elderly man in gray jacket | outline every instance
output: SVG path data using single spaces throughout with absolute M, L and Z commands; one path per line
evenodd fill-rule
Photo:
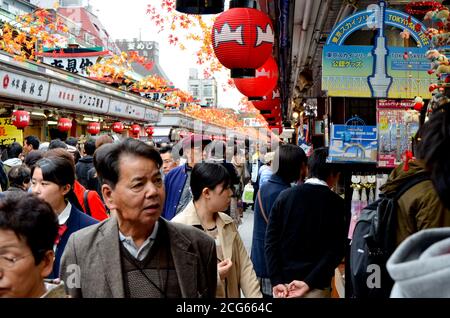
M 164 187 L 160 172 L 162 161 L 160 156 L 154 148 L 134 139 L 128 139 L 120 143 L 106 145 L 95 152 L 94 163 L 102 184 L 102 193 L 106 204 L 114 216 L 99 224 L 84 229 L 73 234 L 68 241 L 61 263 L 61 276 L 66 283 L 67 291 L 73 297 L 180 298 L 215 297 L 217 271 L 215 243 L 205 234 L 193 227 L 170 223 L 160 217 L 165 198 Z

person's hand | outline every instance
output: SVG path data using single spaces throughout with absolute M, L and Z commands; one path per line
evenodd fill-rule
M 225 260 L 218 263 L 218 272 L 221 280 L 223 280 L 228 276 L 230 269 L 231 268 L 233 264 L 231 260 L 229 259 L 225 259 Z
M 304 296 L 310 289 L 308 285 L 304 282 L 303 281 L 293 280 L 288 286 L 288 298 L 295 298 Z
M 274 298 L 286 298 L 288 295 L 288 289 L 286 285 L 283 284 L 279 284 L 273 287 L 273 294 Z

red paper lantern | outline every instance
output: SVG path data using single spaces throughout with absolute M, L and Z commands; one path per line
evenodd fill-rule
M 117 133 L 119 134 L 123 132 L 124 128 L 124 127 L 123 123 L 119 122 L 115 122 L 114 124 L 113 122 L 112 128 L 113 132 Z
M 151 137 L 153 135 L 154 131 L 153 127 L 152 126 L 148 126 L 145 130 L 148 136 Z
M 258 100 L 273 91 L 276 86 L 278 79 L 278 67 L 274 57 L 270 57 L 261 67 L 256 70 L 256 76 L 251 78 L 239 78 L 233 79 L 236 87 L 243 95 L 247 96 L 249 100 Z
M 261 111 L 262 110 L 269 110 L 276 109 L 281 107 L 281 103 L 279 89 L 275 88 L 271 93 L 264 96 L 262 100 L 255 101 L 251 101 L 254 106 L 254 107 Z
M 57 125 L 58 130 L 62 132 L 68 132 L 72 127 L 72 120 L 68 118 L 59 118 Z
M 131 124 L 130 131 L 133 135 L 139 135 L 140 133 L 141 128 L 140 125 L 136 124 L 133 124 L 132 126 Z
M 94 122 L 87 124 L 87 132 L 92 135 L 96 135 L 96 134 L 100 133 L 100 128 L 101 130 L 100 123 Z
M 219 15 L 215 21 L 212 30 L 212 41 L 214 52 L 221 63 L 226 67 L 231 69 L 231 78 L 241 77 L 255 77 L 255 70 L 263 65 L 271 55 L 274 41 L 274 32 L 270 18 L 264 12 L 250 8 L 232 8 Z
M 30 121 L 30 114 L 28 111 L 20 110 L 15 110 L 12 115 L 11 120 L 13 125 L 20 129 L 22 129 L 28 126 Z

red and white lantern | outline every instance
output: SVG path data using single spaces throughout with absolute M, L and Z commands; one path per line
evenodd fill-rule
M 136 124 L 132 124 L 134 125 L 131 125 L 130 130 L 131 134 L 136 135 L 138 136 L 140 133 L 141 128 L 140 125 Z
M 59 118 L 57 125 L 58 130 L 62 132 L 69 132 L 72 127 L 72 120 L 68 118 Z
M 112 131 L 118 134 L 120 134 L 124 131 L 124 127 L 123 123 L 119 122 L 114 122 L 116 123 L 113 123 L 112 127 Z
M 20 110 L 15 110 L 12 115 L 11 120 L 13 125 L 17 127 L 18 129 L 22 129 L 28 126 L 30 121 L 30 114 L 28 111 Z
M 98 135 L 96 134 L 100 133 L 101 128 L 100 123 L 96 122 L 92 122 L 87 125 L 87 132 L 92 135 Z
M 154 132 L 154 128 L 151 126 L 147 126 L 145 130 L 148 136 L 151 137 L 152 137 Z
M 219 15 L 215 21 L 212 30 L 212 43 L 215 54 L 221 63 L 226 67 L 231 69 L 231 78 L 251 76 L 255 77 L 255 70 L 263 65 L 271 55 L 274 42 L 274 33 L 271 19 L 264 12 L 251 8 L 232 8 Z
M 275 88 L 272 92 L 263 97 L 263 99 L 261 100 L 255 101 L 251 101 L 254 106 L 254 107 L 261 111 L 266 110 L 281 109 L 281 103 L 279 89 Z
M 264 96 L 272 92 L 275 87 L 276 87 L 278 79 L 278 65 L 273 57 L 269 57 L 269 59 L 261 67 L 256 70 L 256 76 L 248 78 L 238 78 L 234 79 L 235 86 L 243 95 L 247 96 L 249 100 L 262 100 Z

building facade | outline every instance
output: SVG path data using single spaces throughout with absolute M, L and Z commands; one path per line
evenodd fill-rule
M 189 73 L 188 86 L 188 90 L 194 99 L 198 100 L 201 106 L 206 107 L 211 107 L 216 108 L 218 100 L 217 99 L 217 83 L 214 78 L 204 79 L 200 79 L 198 75 L 198 69 L 190 69 Z

